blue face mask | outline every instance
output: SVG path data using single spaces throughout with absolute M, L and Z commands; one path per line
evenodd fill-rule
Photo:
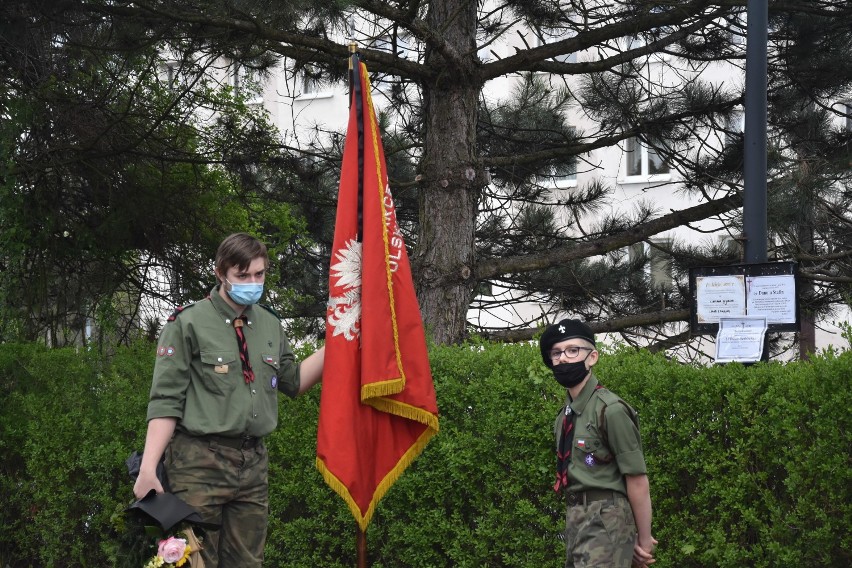
M 226 280 L 231 287 L 227 292 L 232 300 L 239 305 L 247 306 L 257 303 L 260 299 L 263 293 L 264 287 L 263 283 L 233 284 Z

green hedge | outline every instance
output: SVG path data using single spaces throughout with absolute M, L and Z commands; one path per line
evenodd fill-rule
M 852 374 L 852 353 L 823 355 L 807 363 L 704 367 L 685 366 L 647 353 L 623 352 L 605 354 L 597 368 L 602 382 L 639 409 L 652 487 L 655 534 L 660 541 L 658 567 L 843 566 L 852 564 L 849 385 Z M 565 556 L 560 536 L 565 505 L 551 489 L 553 475 L 552 420 L 564 397 L 543 367 L 535 346 L 473 344 L 430 349 L 441 415 L 441 432 L 381 501 L 367 535 L 372 567 L 561 566 Z M 107 362 L 86 351 L 49 350 L 33 345 L 0 345 L 0 567 L 137 566 L 128 560 L 128 543 L 138 536 L 129 531 L 122 512 L 133 496 L 123 461 L 132 450 L 142 447 L 154 346 L 143 344 L 120 350 Z M 355 523 L 344 503 L 324 483 L 313 465 L 319 389 L 295 401 L 281 400 L 281 427 L 269 438 L 271 513 L 266 566 L 347 567 L 355 565 Z

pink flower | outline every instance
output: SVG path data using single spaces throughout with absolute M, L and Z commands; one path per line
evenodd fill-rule
M 173 537 L 159 541 L 158 556 L 162 557 L 165 562 L 170 563 L 175 563 L 183 558 L 187 545 L 187 540 Z

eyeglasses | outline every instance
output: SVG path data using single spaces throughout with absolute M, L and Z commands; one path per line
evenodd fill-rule
M 552 361 L 558 361 L 563 354 L 570 359 L 578 356 L 581 350 L 591 351 L 595 350 L 593 348 L 573 346 L 569 346 L 562 350 L 552 350 L 549 354 Z

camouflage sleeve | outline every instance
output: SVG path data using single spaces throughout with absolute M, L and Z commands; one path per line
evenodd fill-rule
M 300 369 L 286 335 L 286 334 L 281 326 L 280 333 L 279 376 L 278 387 L 279 391 L 291 398 L 295 398 L 298 395 L 300 383 Z
M 615 456 L 616 462 L 621 473 L 627 475 L 639 475 L 647 473 L 647 469 L 642 448 L 640 433 L 638 428 L 629 414 L 625 404 L 611 404 L 606 407 L 605 414 L 608 443 Z
M 148 420 L 163 417 L 174 417 L 179 419 L 183 419 L 187 389 L 190 382 L 192 347 L 191 339 L 186 337 L 179 317 L 166 323 L 159 339 L 157 349 L 147 415 Z

